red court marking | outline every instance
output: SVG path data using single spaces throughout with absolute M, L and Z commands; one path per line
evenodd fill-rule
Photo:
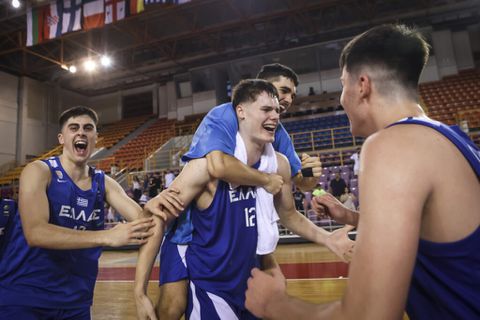
M 348 277 L 348 264 L 340 262 L 326 262 L 324 263 L 302 263 L 280 264 L 281 268 L 284 274 L 287 279 L 298 279 L 321 278 L 329 278 Z M 135 276 L 135 267 L 109 267 L 107 268 L 100 268 L 97 280 L 110 281 L 133 281 Z M 152 271 L 150 280 L 158 280 L 159 276 L 159 267 L 155 266 Z

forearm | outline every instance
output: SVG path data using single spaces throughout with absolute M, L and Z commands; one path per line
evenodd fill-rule
M 284 216 L 280 215 L 280 219 L 281 223 L 291 231 L 296 234 L 307 240 L 311 241 L 318 244 L 324 245 L 326 244 L 326 240 L 330 233 L 322 228 L 317 226 L 303 215 L 297 211 L 294 211 Z
M 318 181 L 318 178 L 314 177 L 303 177 L 301 173 L 296 174 L 293 179 L 295 185 L 303 192 L 310 192 L 316 185 Z
M 271 302 L 267 306 L 266 310 L 267 314 L 265 319 L 342 319 L 346 318 L 341 315 L 341 302 L 337 301 L 325 304 L 313 304 L 284 294 L 281 298 L 271 299 Z
M 165 226 L 164 222 L 160 219 L 154 215 L 155 224 L 153 236 L 149 238 L 148 242 L 140 247 L 139 252 L 135 275 L 134 293 L 136 297 L 145 295 L 146 293 L 148 283 L 150 276 L 155 260 L 160 248 L 164 233 Z
M 75 230 L 47 223 L 42 223 L 42 224 L 34 227 L 29 231 L 25 233 L 28 245 L 34 247 L 38 247 L 48 249 L 66 250 L 71 249 L 81 249 L 105 246 L 109 246 L 109 230 L 92 231 L 86 230 Z
M 268 184 L 269 180 L 269 175 L 261 172 L 246 165 L 234 157 L 215 151 L 207 155 L 208 167 L 208 171 L 211 176 L 217 179 L 220 179 L 236 185 L 242 185 L 263 186 Z
M 261 269 L 268 272 L 269 269 L 272 269 L 278 267 L 278 264 L 275 258 L 274 257 L 273 253 L 265 255 L 263 255 L 261 257 Z
M 353 226 L 358 226 L 360 216 L 358 211 L 347 209 L 348 211 L 345 221 L 339 221 L 339 222 Z

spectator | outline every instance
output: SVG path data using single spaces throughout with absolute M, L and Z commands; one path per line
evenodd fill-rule
M 303 201 L 304 203 L 305 196 L 302 191 L 298 188 L 296 188 L 294 194 L 293 192 L 294 203 L 295 201 L 295 206 L 297 210 L 303 213 L 305 213 L 304 208 Z
M 140 198 L 142 194 L 141 185 L 138 176 L 134 175 L 133 178 L 132 186 L 133 192 L 133 199 L 138 203 Z
M 354 210 L 356 210 L 355 202 L 356 198 L 354 194 L 352 193 L 348 187 L 346 187 L 344 193 L 340 196 L 340 200 L 343 204 L 343 205 L 349 209 Z
M 107 206 L 107 211 L 106 222 L 109 223 L 114 223 L 115 221 L 115 209 L 111 206 Z
M 114 178 L 117 173 L 119 168 L 117 164 L 118 163 L 113 162 L 115 163 L 112 163 L 110 171 L 110 175 Z
M 146 190 L 144 190 L 140 198 L 139 199 L 139 203 L 142 209 L 143 209 L 143 208 L 148 201 L 149 199 L 149 197 Z
M 341 178 L 339 173 L 337 172 L 335 175 L 335 179 L 334 179 L 331 181 L 330 182 L 329 192 L 338 199 L 339 199 L 342 194 L 343 194 L 345 189 L 347 186 L 345 181 Z
M 148 197 L 151 198 L 155 197 L 158 193 L 157 191 L 157 187 L 155 182 L 155 178 L 153 176 L 149 178 L 148 184 L 146 189 L 145 190 L 145 191 L 148 190 Z
M 360 166 L 360 153 L 361 149 L 362 148 L 358 147 L 357 151 L 351 155 L 350 160 L 351 158 L 354 162 L 354 166 L 353 168 L 355 177 L 358 177 L 358 174 Z
M 167 170 L 167 173 L 165 175 L 165 188 L 168 188 L 175 178 L 175 177 L 174 173 L 170 170 Z
M 309 87 L 308 97 L 309 96 L 314 96 L 316 94 L 313 87 Z

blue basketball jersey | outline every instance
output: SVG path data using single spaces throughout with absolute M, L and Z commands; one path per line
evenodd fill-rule
M 48 308 L 60 308 L 65 309 L 87 307 L 92 304 L 93 292 L 98 270 L 98 259 L 101 253 L 101 248 L 80 249 L 72 250 L 57 250 L 29 247 L 24 236 L 19 213 L 14 219 L 12 228 L 6 232 L 6 244 L 0 253 L 0 305 L 18 305 Z M 49 166 L 51 173 L 51 181 L 46 191 L 48 197 L 50 214 L 49 223 L 67 228 L 79 230 L 102 230 L 104 226 L 104 203 L 105 189 L 104 172 L 90 168 L 90 174 L 92 181 L 91 189 L 85 191 L 80 189 L 70 178 L 62 167 L 58 156 L 43 161 Z
M 238 129 L 238 123 L 235 111 L 231 102 L 214 107 L 206 116 L 205 116 L 196 131 L 188 152 L 183 155 L 182 160 L 185 161 L 204 157 L 209 153 L 216 150 L 233 156 L 235 151 L 236 143 L 236 136 Z M 275 150 L 286 156 L 290 165 L 292 178 L 301 170 L 301 162 L 295 150 L 292 142 L 286 130 L 280 122 L 274 135 L 275 139 L 272 144 Z M 189 208 L 187 208 L 169 231 L 174 233 L 170 238 L 172 242 L 179 244 L 186 244 L 190 242 L 193 228 L 191 221 Z
M 450 243 L 436 243 L 420 239 L 406 309 L 410 319 L 480 319 L 480 226 L 474 232 L 462 240 Z M 456 126 L 450 127 L 437 121 L 420 118 L 407 118 L 392 125 L 407 124 L 414 124 L 427 126 L 436 130 L 449 139 L 458 149 L 468 161 L 478 178 L 480 178 L 480 151 L 467 136 Z
M 7 229 L 10 226 L 16 211 L 16 204 L 14 200 L 10 199 L 2 199 L 0 202 L 0 251 L 2 246 L 2 245 L 5 234 Z
M 194 282 L 197 287 L 221 297 L 238 308 L 244 309 L 245 293 L 247 286 L 247 281 L 252 268 L 256 266 L 257 229 L 256 224 L 256 196 L 255 187 L 248 187 L 242 186 L 236 189 L 232 190 L 226 182 L 218 181 L 217 189 L 211 204 L 206 210 L 199 210 L 196 206 L 192 206 L 192 220 L 194 227 L 192 238 L 186 252 L 186 262 L 190 280 Z

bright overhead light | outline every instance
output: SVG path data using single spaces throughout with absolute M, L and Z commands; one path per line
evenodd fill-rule
M 96 68 L 97 67 L 96 62 L 90 59 L 89 59 L 85 61 L 83 65 L 85 70 L 88 72 L 93 72 Z
M 101 58 L 100 63 L 101 61 L 101 65 L 105 67 L 109 67 L 112 63 L 112 61 L 110 57 L 106 55 L 102 55 Z
M 16 8 L 16 9 L 20 7 L 20 1 L 18 0 L 12 0 L 11 3 L 12 7 Z
M 69 69 L 67 65 L 63 64 L 61 64 L 61 68 L 68 71 Z
M 77 69 L 75 65 L 71 65 L 69 68 L 69 71 L 72 73 L 76 73 Z

